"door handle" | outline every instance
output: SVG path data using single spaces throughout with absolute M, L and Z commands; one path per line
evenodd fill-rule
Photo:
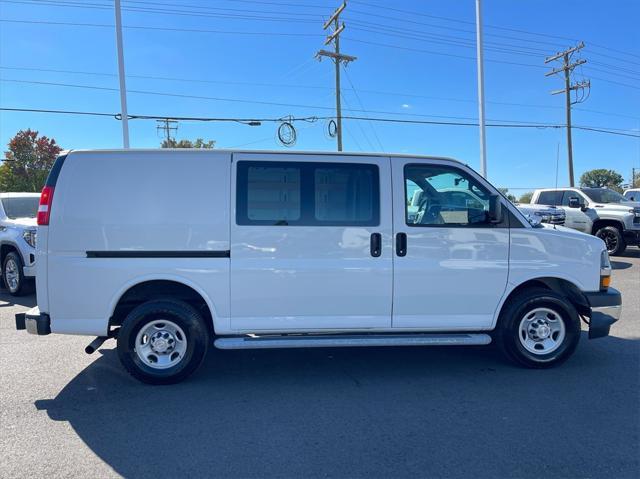
M 396 236 L 396 252 L 397 256 L 403 257 L 406 255 L 407 251 L 407 237 L 406 233 L 397 233 Z
M 370 239 L 370 253 L 372 257 L 379 257 L 381 254 L 381 240 L 382 238 L 380 233 L 372 233 Z

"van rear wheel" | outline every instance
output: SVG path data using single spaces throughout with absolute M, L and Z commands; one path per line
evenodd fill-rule
M 499 347 L 507 358 L 520 365 L 531 368 L 546 368 L 556 366 L 567 360 L 576 349 L 580 336 L 580 321 L 577 311 L 568 299 L 550 290 L 542 288 L 532 288 L 522 292 L 510 300 L 501 313 L 495 336 Z
M 174 300 L 152 300 L 139 305 L 127 315 L 118 333 L 117 350 L 120 361 L 128 372 L 138 380 L 152 384 L 172 384 L 183 380 L 196 370 L 204 359 L 211 340 L 209 331 L 202 317 L 197 310 L 185 302 Z

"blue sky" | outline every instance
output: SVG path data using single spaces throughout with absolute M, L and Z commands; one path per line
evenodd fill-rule
M 330 61 L 316 62 L 313 56 L 323 43 L 322 23 L 338 4 L 338 0 L 169 0 L 123 1 L 123 25 L 133 27 L 124 29 L 129 114 L 166 116 L 243 117 L 325 116 L 334 114 L 334 70 Z M 486 117 L 491 122 L 563 124 L 565 120 L 564 99 L 548 92 L 564 87 L 559 77 L 545 78 L 544 57 L 584 39 L 586 46 L 580 56 L 588 62 L 575 71 L 575 80 L 591 79 L 591 94 L 587 101 L 574 107 L 573 124 L 640 133 L 640 2 L 633 0 L 600 1 L 484 0 Z M 475 1 L 469 0 L 389 1 L 385 10 L 381 0 L 352 0 L 343 15 L 346 25 L 341 44 L 343 52 L 358 57 L 342 77 L 344 115 L 424 120 L 473 121 L 477 118 L 476 70 L 474 41 Z M 71 110 L 118 113 L 119 102 L 114 28 L 114 16 L 111 0 L 0 0 L 0 99 L 1 107 Z M 550 186 L 555 182 L 556 150 L 560 144 L 559 184 L 566 184 L 566 132 L 562 129 L 487 128 L 488 179 L 518 194 L 533 187 Z M 474 127 L 377 123 L 347 120 L 344 129 L 345 150 L 402 152 L 455 157 L 479 169 L 478 129 Z M 121 148 L 121 122 L 108 118 L 4 112 L 0 112 L 0 140 L 4 146 L 18 129 L 31 128 L 56 139 L 65 148 Z M 640 138 L 575 130 L 573 139 L 576 180 L 584 170 L 601 167 L 614 168 L 628 178 L 632 167 L 640 168 Z M 265 123 L 258 128 L 239 124 L 180 122 L 177 137 L 214 139 L 219 148 L 282 149 L 275 139 L 277 124 Z M 326 120 L 297 124 L 297 150 L 335 150 L 335 141 L 328 137 Z M 156 147 L 161 141 L 154 121 L 130 121 L 131 147 Z M 81 23 L 95 26 L 62 25 L 58 23 Z M 66 86 L 23 82 L 41 82 L 74 85 Z

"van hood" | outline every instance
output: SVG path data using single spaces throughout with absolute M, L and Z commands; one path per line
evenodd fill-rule
M 8 219 L 4 222 L 10 225 L 21 227 L 36 227 L 37 225 L 37 220 L 36 218 L 28 217 L 21 217 L 23 218 Z
M 601 249 L 606 249 L 605 244 L 603 240 L 595 236 L 570 228 L 564 226 L 542 223 L 537 230 L 544 234 L 549 234 L 566 237 L 566 238 L 571 239 L 578 237 L 583 240 L 589 241 L 593 243 L 595 247 L 601 247 Z

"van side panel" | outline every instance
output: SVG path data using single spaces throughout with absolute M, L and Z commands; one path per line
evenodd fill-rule
M 109 318 L 120 295 L 135 284 L 152 279 L 166 279 L 182 282 L 200 292 L 209 304 L 216 321 L 229 317 L 229 194 L 230 154 L 210 151 L 177 150 L 139 151 L 132 150 L 123 152 L 71 152 L 57 183 L 48 235 L 48 278 L 49 308 L 52 332 L 103 335 L 107 332 Z

